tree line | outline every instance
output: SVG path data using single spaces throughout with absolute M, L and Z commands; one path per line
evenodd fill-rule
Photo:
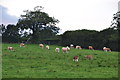
M 118 34 L 118 30 L 117 30 L 113 28 L 107 28 L 109 29 L 105 29 L 101 31 L 89 30 L 84 29 L 82 30 L 70 31 L 66 31 L 61 37 L 61 45 L 66 46 L 70 45 L 70 44 L 79 45 L 84 48 L 88 49 L 88 46 L 92 46 L 96 49 L 97 49 L 101 50 L 105 45 L 105 47 L 109 47 L 113 50 L 117 51 L 118 49 L 118 36 L 119 38 Z
M 26 10 L 24 15 L 21 15 L 21 17 L 18 21 L 16 25 L 13 24 L 9 24 L 6 26 L 2 24 L 0 26 L 0 32 L 2 35 L 2 42 L 5 43 L 22 43 L 20 42 L 29 43 L 35 43 L 56 44 L 63 46 L 67 46 L 71 44 L 78 45 L 82 46 L 82 47 L 86 48 L 91 45 L 97 49 L 102 49 L 104 46 L 109 47 L 113 50 L 116 51 L 118 51 L 119 42 L 118 42 L 120 39 L 118 33 L 119 35 L 120 25 L 120 12 L 117 12 L 117 13 L 113 15 L 113 20 L 111 25 L 112 26 L 108 28 L 100 31 L 93 30 L 89 30 L 85 29 L 72 31 L 67 31 L 60 35 L 57 35 L 57 33 L 59 33 L 60 28 L 56 26 L 56 23 L 60 22 L 58 21 L 60 20 L 53 18 L 55 17 L 51 17 L 46 13 L 42 11 L 43 7 L 39 6 L 36 6 L 33 11 Z

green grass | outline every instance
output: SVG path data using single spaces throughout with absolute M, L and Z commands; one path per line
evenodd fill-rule
M 118 52 L 106 52 L 97 50 L 91 51 L 93 50 L 82 49 L 84 50 L 72 49 L 68 52 L 70 53 L 62 53 L 61 49 L 60 52 L 61 53 L 56 53 L 55 50 L 56 47 L 62 48 L 61 46 L 51 45 L 50 46 L 50 50 L 42 49 L 36 44 L 27 44 L 25 48 L 23 47 L 19 47 L 19 44 L 3 44 L 2 47 L 2 56 L 3 54 L 2 61 L 3 61 L 2 66 L 2 77 L 5 78 L 109 78 L 118 77 Z M 88 55 L 89 54 L 93 55 L 93 60 L 86 60 L 84 57 L 84 55 Z M 79 61 L 77 62 L 73 62 L 73 56 L 79 56 Z M 12 46 L 15 50 L 16 51 L 11 51 L 7 50 L 8 45 L 9 46 Z

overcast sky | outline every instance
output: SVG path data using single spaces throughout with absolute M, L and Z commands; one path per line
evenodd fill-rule
M 33 10 L 34 7 L 39 6 L 43 6 L 44 8 L 43 12 L 44 11 L 50 15 L 48 16 L 54 17 L 60 21 L 57 25 L 61 30 L 62 28 L 61 33 L 67 30 L 87 29 L 93 30 L 97 30 L 99 31 L 104 29 L 110 27 L 113 15 L 114 14 L 118 11 L 118 1 L 120 0 L 0 0 L 0 14 L 3 14 L 1 15 L 0 16 L 0 24 L 2 23 L 7 25 L 8 24 L 16 24 L 18 20 L 19 19 L 21 14 L 23 14 L 23 10 Z

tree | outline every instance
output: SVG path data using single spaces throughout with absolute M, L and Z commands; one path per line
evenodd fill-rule
M 113 18 L 111 26 L 112 28 L 116 28 L 116 29 L 120 30 L 120 11 L 118 12 L 117 13 L 113 15 Z
M 20 41 L 20 37 L 19 30 L 15 25 L 11 24 L 10 24 L 5 27 L 4 25 L 2 28 L 2 40 L 3 42 L 16 43 Z
M 3 35 L 1 34 L 5 32 L 5 25 L 1 24 L 0 27 L 0 34 Z
M 118 32 L 120 32 L 120 11 L 117 12 L 117 13 L 113 15 L 113 19 L 112 24 L 111 23 L 112 28 L 117 29 Z M 118 45 L 120 45 L 120 41 L 119 43 L 120 39 L 120 37 L 115 37 L 111 36 L 112 38 L 117 39 L 117 40 Z M 119 36 L 119 34 L 116 35 Z M 120 51 L 120 49 L 117 50 Z
M 41 36 L 52 37 L 51 35 L 46 35 L 48 31 L 49 34 L 53 34 L 55 37 L 55 33 L 56 35 L 59 31 L 59 29 L 60 28 L 56 27 L 56 23 L 60 22 L 59 21 L 53 17 L 50 17 L 47 13 L 40 11 L 44 8 L 40 6 L 36 6 L 38 7 L 35 7 L 33 11 L 26 10 L 25 12 L 26 14 L 25 15 L 21 15 L 21 20 L 20 18 L 17 24 L 18 27 L 22 30 L 26 29 L 30 29 L 32 31 L 31 38 L 31 42 L 34 43 L 39 40 L 42 40 L 43 37 Z M 46 33 L 44 35 L 43 32 L 45 32 L 46 29 Z

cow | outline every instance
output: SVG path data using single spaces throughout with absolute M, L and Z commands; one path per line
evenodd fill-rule
M 92 60 L 93 58 L 93 56 L 91 55 L 85 55 L 84 57 L 87 59 Z
M 91 46 L 89 46 L 87 47 L 91 50 L 93 50 L 95 49 Z
M 78 62 L 79 57 L 78 56 L 74 56 L 73 59 L 73 61 Z
M 13 47 L 9 47 L 6 49 L 13 51 L 14 50 Z
M 66 49 L 67 47 L 67 51 L 70 51 L 70 47 L 67 46 Z
M 46 49 L 50 50 L 48 49 L 50 49 L 48 45 L 47 44 Z
M 70 48 L 74 48 L 74 45 L 72 44 L 70 44 Z
M 20 47 L 25 47 L 25 44 L 24 43 L 20 43 Z
M 81 46 L 76 46 L 76 49 L 82 49 Z
M 109 48 L 103 47 L 103 51 L 107 51 L 106 52 L 108 51 L 111 52 L 111 49 Z
M 59 50 L 61 49 L 57 48 L 56 47 L 55 52 L 59 52 L 58 53 L 61 51 Z
M 39 48 L 40 46 L 43 50 L 44 46 L 43 44 L 39 44 Z
M 65 47 L 62 48 L 63 53 L 68 53 L 68 49 Z

